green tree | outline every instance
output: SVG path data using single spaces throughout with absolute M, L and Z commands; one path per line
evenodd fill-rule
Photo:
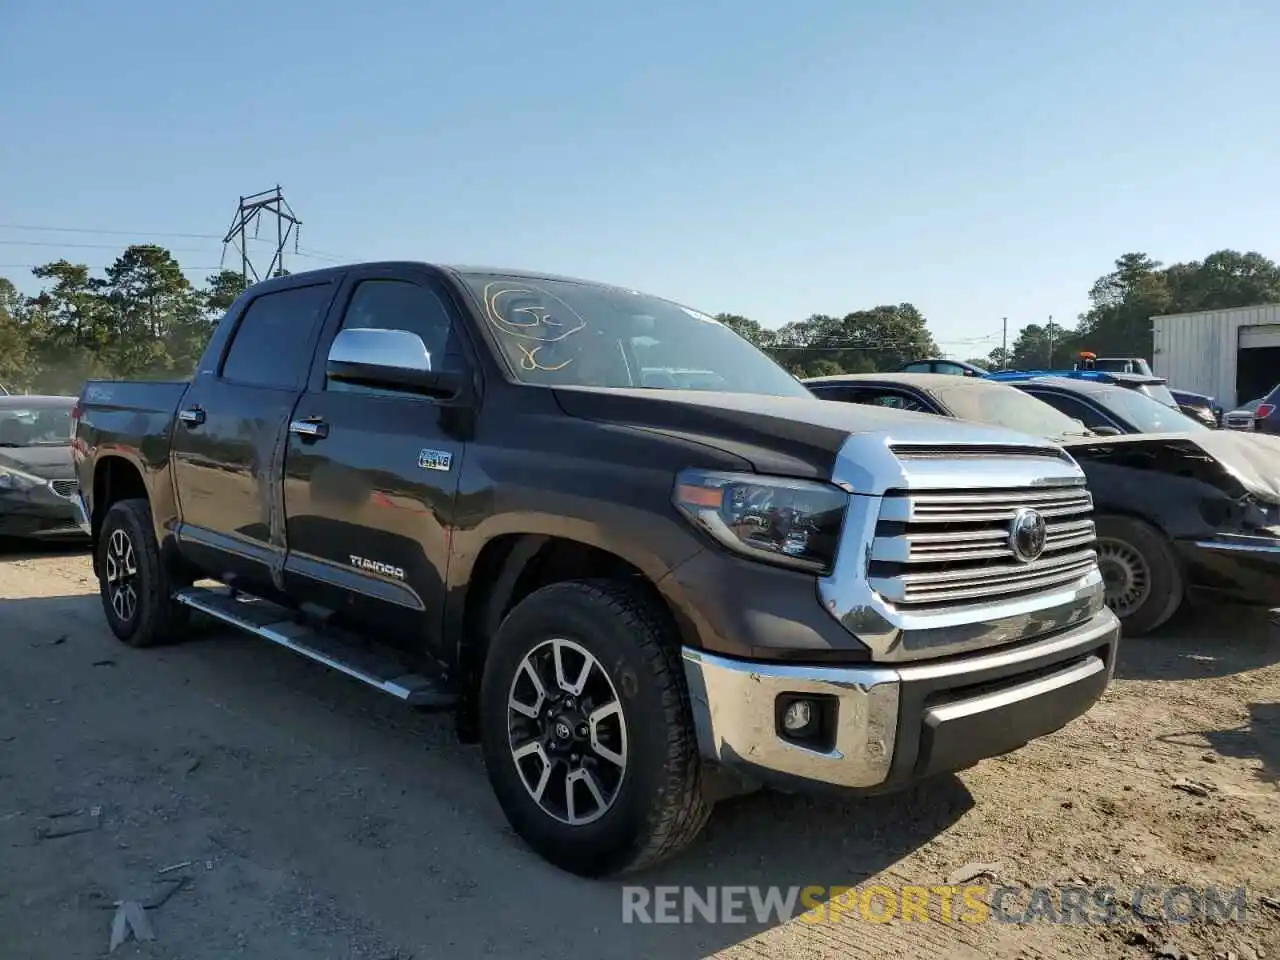
M 28 389 L 34 379 L 35 370 L 34 359 L 30 348 L 29 335 L 24 322 L 26 307 L 25 300 L 8 279 L 0 276 L 0 383 L 10 390 Z
M 762 348 L 768 345 L 772 338 L 773 332 L 762 327 L 759 323 L 741 315 L 721 313 L 714 318 L 756 346 Z
M 1075 358 L 1076 335 L 1065 330 L 1057 323 L 1050 321 L 1046 325 L 1029 324 L 1020 331 L 1013 345 L 1011 364 L 1019 369 L 1050 369 L 1067 365 Z
M 988 355 L 987 362 L 990 369 L 995 370 L 1001 370 L 1010 368 L 1013 364 L 1014 353 L 1011 349 L 1000 347 L 1002 348 L 994 348 Z
M 1206 256 L 1204 260 L 1173 264 L 1167 267 L 1143 253 L 1128 253 L 1118 258 L 1112 271 L 1097 280 L 1089 292 L 1091 307 L 1081 316 L 1077 329 L 1077 346 L 1102 355 L 1143 357 L 1150 360 L 1152 355 L 1151 318 L 1157 316 L 1280 302 L 1280 267 L 1260 253 L 1223 249 Z
M 238 296 L 245 290 L 247 285 L 242 274 L 231 270 L 221 270 L 210 277 L 203 292 L 204 306 L 206 311 L 219 317 L 227 311 Z
M 112 358 L 119 374 L 124 377 L 161 377 L 190 372 L 209 334 L 209 322 L 204 308 L 206 301 L 191 284 L 170 252 L 163 247 L 148 244 L 129 246 L 108 269 L 103 295 L 111 313 L 113 327 Z

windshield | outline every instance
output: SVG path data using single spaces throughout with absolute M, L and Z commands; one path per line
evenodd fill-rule
M 766 355 L 712 317 L 662 299 L 622 289 L 576 281 L 469 274 L 462 277 L 476 297 L 500 349 L 518 380 L 537 385 L 700 390 L 811 398 L 808 389 Z
M 1108 387 L 1097 395 L 1098 402 L 1132 425 L 1139 432 L 1195 432 L 1211 429 L 1205 425 L 1181 412 L 1176 406 L 1171 407 L 1154 399 L 1140 391 L 1121 387 Z
M 55 446 L 70 444 L 71 404 L 18 406 L 0 408 L 0 447 Z
M 1002 427 L 1040 437 L 1086 436 L 1091 434 L 1081 422 L 1070 417 L 1044 402 L 1016 388 L 993 384 L 987 388 L 940 386 L 930 388 L 931 392 L 958 418 Z
M 1154 383 L 1156 384 L 1143 384 L 1137 388 L 1138 390 L 1160 403 L 1164 404 L 1171 407 L 1178 407 L 1177 401 L 1168 387 L 1164 384 Z

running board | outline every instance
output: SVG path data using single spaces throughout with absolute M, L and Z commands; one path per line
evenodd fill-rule
M 407 670 L 394 656 L 371 647 L 357 638 L 319 630 L 303 622 L 291 611 L 274 603 L 242 593 L 234 594 L 227 588 L 188 587 L 175 593 L 174 600 L 222 622 L 275 643 L 363 682 L 414 706 L 444 708 L 454 706 L 457 698 L 432 679 Z

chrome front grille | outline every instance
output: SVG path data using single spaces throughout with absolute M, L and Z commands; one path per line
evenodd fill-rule
M 869 577 L 872 590 L 897 607 L 926 609 L 939 605 L 964 605 L 1032 595 L 1072 585 L 1096 567 L 1095 538 L 1091 497 L 1086 487 L 1077 483 L 1051 487 L 926 491 L 888 491 L 882 503 L 871 554 Z M 1012 536 L 1013 520 L 1022 509 L 1032 509 L 1045 519 L 1044 549 L 1035 559 L 1023 562 L 1014 551 Z
M 78 484 L 74 478 L 69 480 L 54 480 L 50 482 L 50 486 L 57 495 L 69 499 L 76 495 Z

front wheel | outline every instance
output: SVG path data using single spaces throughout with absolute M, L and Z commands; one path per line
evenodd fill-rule
M 1096 521 L 1098 560 L 1106 591 L 1106 602 L 1120 619 L 1125 635 L 1139 636 L 1152 632 L 1170 620 L 1182 605 L 1185 589 L 1183 574 L 1172 546 L 1164 535 L 1143 521 L 1124 516 L 1101 516 Z
M 143 498 L 117 501 L 111 506 L 103 520 L 97 545 L 100 593 L 106 618 L 113 633 L 122 642 L 135 647 L 147 647 L 174 639 L 179 629 L 188 622 L 188 609 L 172 599 L 174 583 L 162 559 L 155 535 L 148 501 Z
M 710 812 L 701 784 L 702 772 L 676 637 L 657 603 L 623 582 L 575 580 L 543 587 L 520 602 L 499 627 L 486 659 L 480 694 L 481 739 L 488 773 L 500 805 L 516 832 L 546 860 L 583 876 L 606 876 L 645 867 L 674 853 L 696 838 Z

